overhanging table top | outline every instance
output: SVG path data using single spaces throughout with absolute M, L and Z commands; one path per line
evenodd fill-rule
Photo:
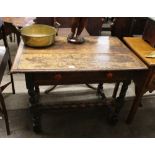
M 23 42 L 20 43 L 14 63 L 12 69 L 12 73 L 17 73 L 38 72 L 51 72 L 60 71 L 64 72 L 69 71 L 97 71 L 120 70 L 136 70 L 147 69 L 144 63 L 121 42 L 118 38 L 114 37 L 104 37 L 102 36 L 98 37 L 94 37 L 90 36 L 85 38 L 86 42 L 83 44 L 78 45 L 67 43 L 66 37 L 56 37 L 55 44 L 49 47 L 45 48 L 32 48 L 24 46 Z

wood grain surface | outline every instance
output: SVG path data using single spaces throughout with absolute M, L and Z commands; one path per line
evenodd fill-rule
M 20 45 L 12 68 L 12 72 L 16 73 L 37 72 L 43 72 L 66 71 L 96 71 L 101 70 L 99 71 L 114 70 L 133 70 L 146 69 L 146 67 L 141 60 L 122 43 L 118 38 L 114 37 L 102 37 L 104 36 L 94 37 L 90 36 L 85 38 L 86 40 L 84 44 L 77 45 L 68 43 L 66 37 L 56 37 L 55 45 L 45 48 L 32 48 L 24 46 L 22 41 Z
M 155 64 L 155 58 L 147 58 L 146 56 L 152 52 L 155 51 L 155 48 L 151 47 L 151 45 L 145 41 L 140 37 L 124 37 L 124 40 L 129 47 L 143 60 L 146 64 L 150 66 L 154 66 Z

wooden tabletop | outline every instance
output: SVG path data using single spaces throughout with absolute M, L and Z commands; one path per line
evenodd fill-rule
M 140 58 L 149 66 L 155 66 L 155 58 L 147 58 L 146 56 L 152 52 L 154 51 L 155 53 L 155 48 L 152 47 L 145 41 L 140 37 L 124 37 L 124 40 L 127 44 Z
M 12 68 L 12 72 L 15 73 L 38 72 L 48 72 L 63 71 L 61 72 L 70 71 L 98 71 L 121 70 L 133 70 L 148 69 L 141 60 L 122 43 L 118 38 L 114 37 L 105 37 L 101 36 L 97 37 L 88 36 L 90 37 L 85 37 L 86 41 L 84 44 L 79 45 L 67 43 L 66 37 L 56 37 L 55 44 L 47 48 L 42 48 L 40 49 L 27 47 L 21 42 Z

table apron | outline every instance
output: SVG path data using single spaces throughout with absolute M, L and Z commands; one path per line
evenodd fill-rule
M 106 71 L 104 72 L 63 72 L 45 73 L 26 73 L 26 77 L 27 75 L 31 75 L 31 79 L 35 84 L 36 85 L 59 85 L 72 84 L 76 84 L 93 83 L 98 83 L 102 82 L 109 83 L 118 82 L 122 81 L 131 80 L 136 76 L 138 76 L 142 74 L 144 72 L 140 71 Z

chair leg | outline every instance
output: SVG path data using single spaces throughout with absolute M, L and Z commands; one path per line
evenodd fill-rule
M 2 108 L 2 112 L 4 116 L 6 127 L 7 135 L 10 135 L 10 129 L 9 125 L 8 116 L 5 104 L 4 99 L 1 93 L 0 94 L 0 100 Z
M 14 81 L 12 73 L 10 73 L 10 76 L 12 88 L 12 93 L 15 94 L 15 90 Z M 8 62 L 9 70 L 11 70 L 12 62 L 11 64 L 11 59 L 9 58 Z
M 19 46 L 21 38 L 20 40 L 20 33 L 16 28 L 16 32 L 17 42 L 18 47 Z

